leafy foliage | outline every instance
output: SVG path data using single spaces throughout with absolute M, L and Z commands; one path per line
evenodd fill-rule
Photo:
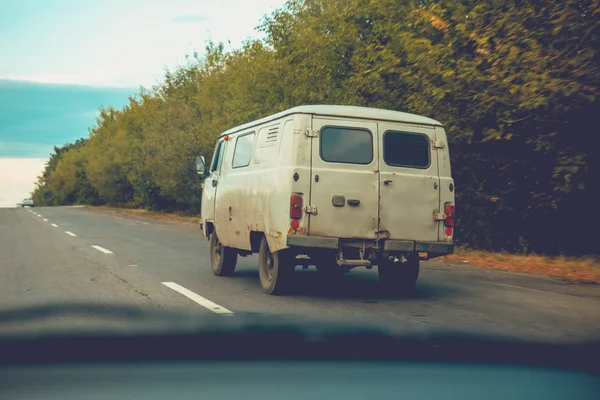
M 226 53 L 222 45 L 209 43 L 202 58 L 195 54 L 186 65 L 166 73 L 161 84 L 141 91 L 123 110 L 103 109 L 88 139 L 55 150 L 34 194 L 35 201 L 42 204 L 91 203 L 198 212 L 200 201 L 200 181 L 194 171 L 194 159 L 198 152 L 210 158 L 217 135 L 230 127 L 301 104 L 351 104 L 402 110 L 432 117 L 445 123 L 450 139 L 459 210 L 458 240 L 473 248 L 516 251 L 526 248 L 537 252 L 577 254 L 598 252 L 592 228 L 599 226 L 598 205 L 600 166 L 598 154 L 599 140 L 593 117 L 599 115 L 600 53 L 600 2 L 596 0 L 327 0 L 292 0 L 263 21 L 258 29 L 265 33 L 265 40 L 247 42 L 239 49 Z

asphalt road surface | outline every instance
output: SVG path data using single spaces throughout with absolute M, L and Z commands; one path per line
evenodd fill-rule
M 343 278 L 336 287 L 326 287 L 313 268 L 296 272 L 297 283 L 292 294 L 285 296 L 267 296 L 260 291 L 256 256 L 239 258 L 235 276 L 228 278 L 214 277 L 210 268 L 209 247 L 196 224 L 165 221 L 113 212 L 71 207 L 52 208 L 0 209 L 0 312 L 24 307 L 58 303 L 66 304 L 89 303 L 100 305 L 122 304 L 168 310 L 181 310 L 200 315 L 249 313 L 343 321 L 373 326 L 380 325 L 406 332 L 457 331 L 496 335 L 543 341 L 576 341 L 600 338 L 600 286 L 570 283 L 560 279 L 479 269 L 470 265 L 423 262 L 421 276 L 414 295 L 406 298 L 389 298 L 379 293 L 376 270 L 356 269 Z M 85 317 L 72 316 L 59 319 L 66 326 L 85 324 Z M 18 329 L 20 324 L 5 324 L 0 318 L 0 331 Z

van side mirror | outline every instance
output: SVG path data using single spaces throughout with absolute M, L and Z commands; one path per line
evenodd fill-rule
M 200 155 L 196 157 L 196 162 L 195 160 L 196 166 L 196 171 L 198 175 L 202 176 L 206 175 L 206 167 L 205 160 L 204 156 Z

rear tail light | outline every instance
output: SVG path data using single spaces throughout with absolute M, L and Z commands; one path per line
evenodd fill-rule
M 301 195 L 293 194 L 290 198 L 290 218 L 295 219 L 300 219 L 302 216 L 303 203 L 303 199 Z
M 450 203 L 446 203 L 444 207 L 444 213 L 446 214 L 446 218 L 444 221 L 444 225 L 447 227 L 451 228 L 455 226 L 455 208 L 454 204 Z

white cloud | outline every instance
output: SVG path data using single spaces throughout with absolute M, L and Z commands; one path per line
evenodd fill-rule
M 0 158 L 0 207 L 13 207 L 24 198 L 28 197 L 35 187 L 35 183 L 38 176 L 42 173 L 47 159 L 31 158 Z
M 222 0 L 218 1 L 198 0 L 176 0 L 164 1 L 130 0 L 126 1 L 105 0 L 101 1 L 70 1 L 69 6 L 55 7 L 54 2 L 42 2 L 36 7 L 23 8 L 16 2 L 4 11 L 6 18 L 12 11 L 14 23 L 3 28 L 0 16 L 0 36 L 11 37 L 10 41 L 0 41 L 0 77 L 40 82 L 84 84 L 98 86 L 133 87 L 155 85 L 163 76 L 165 67 L 171 69 L 186 62 L 185 56 L 195 51 L 202 53 L 208 40 L 226 43 L 230 41 L 233 47 L 238 47 L 247 38 L 261 36 L 253 30 L 260 22 L 261 17 L 284 4 L 286 0 Z M 31 54 L 36 54 L 36 59 L 44 62 L 32 62 Z
M 188 15 L 181 15 L 177 16 L 172 19 L 172 22 L 177 23 L 200 23 L 205 22 L 210 20 L 211 19 L 207 16 L 199 14 L 192 14 Z

